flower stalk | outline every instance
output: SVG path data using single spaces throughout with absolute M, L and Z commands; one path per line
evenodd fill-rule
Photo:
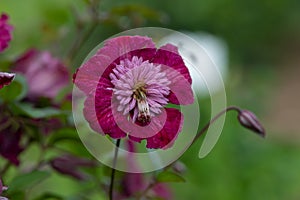
M 112 200 L 113 200 L 113 192 L 114 184 L 115 174 L 116 170 L 115 170 L 117 159 L 119 149 L 120 145 L 121 139 L 117 139 L 116 143 L 116 147 L 113 160 L 113 164 L 111 174 L 111 178 L 109 192 L 109 199 Z

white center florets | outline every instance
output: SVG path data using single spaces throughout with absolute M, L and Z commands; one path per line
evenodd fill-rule
M 113 70 L 110 74 L 111 81 L 114 86 L 113 91 L 115 96 L 118 101 L 117 111 L 121 112 L 125 115 L 129 115 L 132 110 L 134 115 L 132 116 L 134 123 L 137 119 L 140 122 L 145 123 L 150 122 L 151 118 L 152 117 L 160 113 L 163 106 L 165 106 L 168 102 L 167 96 L 170 92 L 170 88 L 167 86 L 171 83 L 166 76 L 166 72 L 162 71 L 161 66 L 145 61 L 141 58 L 134 56 L 131 60 L 127 59 L 122 60 Z

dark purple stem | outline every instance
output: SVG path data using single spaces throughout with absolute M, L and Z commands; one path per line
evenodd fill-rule
M 237 111 L 239 114 L 241 111 L 241 109 L 235 106 L 230 106 L 220 112 L 209 121 L 197 134 L 194 139 L 192 143 L 193 145 L 199 138 L 200 137 L 201 137 L 204 132 L 207 131 L 207 130 L 211 125 L 212 124 L 221 116 L 227 112 L 233 110 Z
M 119 147 L 120 145 L 121 139 L 118 139 L 116 143 L 116 147 L 113 160 L 113 163 L 111 175 L 111 179 L 109 191 L 109 199 L 112 200 L 113 200 L 113 189 L 114 185 L 115 173 L 116 170 L 115 169 L 117 159 Z

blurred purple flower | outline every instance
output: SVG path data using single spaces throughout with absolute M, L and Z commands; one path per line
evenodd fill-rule
M 11 83 L 15 76 L 15 74 L 13 73 L 0 72 L 0 89 L 4 87 L 5 85 L 9 85 Z
M 87 177 L 87 175 L 81 171 L 80 170 L 81 167 L 94 167 L 97 165 L 96 162 L 93 161 L 85 158 L 80 158 L 73 155 L 67 154 L 69 155 L 64 155 L 60 157 L 54 158 L 50 163 L 53 169 L 62 174 L 64 174 L 72 177 L 79 180 L 85 180 Z
M 125 174 L 122 178 L 120 186 L 121 185 L 120 193 L 116 193 L 117 200 L 121 200 L 130 198 L 135 197 L 142 194 L 148 188 L 150 183 L 151 184 L 149 180 L 144 173 L 125 173 Z M 156 183 L 149 189 L 145 195 L 149 196 L 162 198 L 167 200 L 172 199 L 172 195 L 171 192 L 167 186 L 167 185 L 159 183 Z M 128 153 L 127 158 L 127 163 L 128 167 L 132 170 L 140 171 L 138 166 L 136 160 L 133 158 L 131 153 Z M 130 140 L 127 140 L 126 144 L 127 148 L 127 151 L 132 152 L 136 152 L 136 150 L 135 143 Z
M 149 184 L 149 179 L 148 182 L 144 174 L 140 173 L 126 173 L 122 180 L 121 186 L 122 184 L 121 192 L 119 195 L 119 200 L 126 199 L 131 197 L 135 197 L 145 191 Z M 143 195 L 145 195 L 153 197 L 158 197 L 162 199 L 168 200 L 172 200 L 172 195 L 171 191 L 166 184 L 158 183 L 156 183 L 151 189 L 146 192 L 148 193 Z
M 262 136 L 263 138 L 265 135 L 265 131 L 263 127 L 259 121 L 255 114 L 250 111 L 246 110 L 241 110 L 238 115 L 238 119 L 241 125 L 249 129 Z
M 53 57 L 49 52 L 45 51 L 39 51 L 35 49 L 30 49 L 18 58 L 15 63 L 14 71 L 23 74 L 27 80 L 29 86 L 28 97 L 30 99 L 36 99 L 40 97 L 46 97 L 52 99 L 57 96 L 60 91 L 70 83 L 69 72 L 65 65 L 58 59 Z
M 132 197 L 141 192 L 145 190 L 147 186 L 147 184 L 143 176 L 143 174 L 139 173 L 126 173 L 122 180 L 122 181 L 121 185 L 123 186 L 122 189 L 122 195 L 125 197 Z
M 173 198 L 170 188 L 165 184 L 161 183 L 157 184 L 152 188 L 152 190 L 153 196 L 158 197 L 165 200 L 172 200 Z
M 13 27 L 6 22 L 9 20 L 9 16 L 7 14 L 3 13 L 2 13 L 0 17 L 0 52 L 4 51 L 8 46 L 9 42 L 11 41 L 12 37 L 11 33 L 13 29 Z
M 21 128 L 14 125 L 10 123 L 9 117 L 4 116 L 3 118 L 1 115 L 0 122 L 0 155 L 8 160 L 13 164 L 18 166 L 20 162 L 18 158 L 19 154 L 23 151 L 23 147 L 20 146 L 21 142 L 22 130 Z

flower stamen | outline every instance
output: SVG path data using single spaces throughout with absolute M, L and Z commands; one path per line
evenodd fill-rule
M 148 102 L 147 103 L 146 91 L 144 87 L 140 87 L 140 88 L 134 90 L 133 97 L 134 98 L 137 100 L 138 111 L 138 115 L 137 120 L 143 123 L 151 122 L 150 121 L 150 110 Z

